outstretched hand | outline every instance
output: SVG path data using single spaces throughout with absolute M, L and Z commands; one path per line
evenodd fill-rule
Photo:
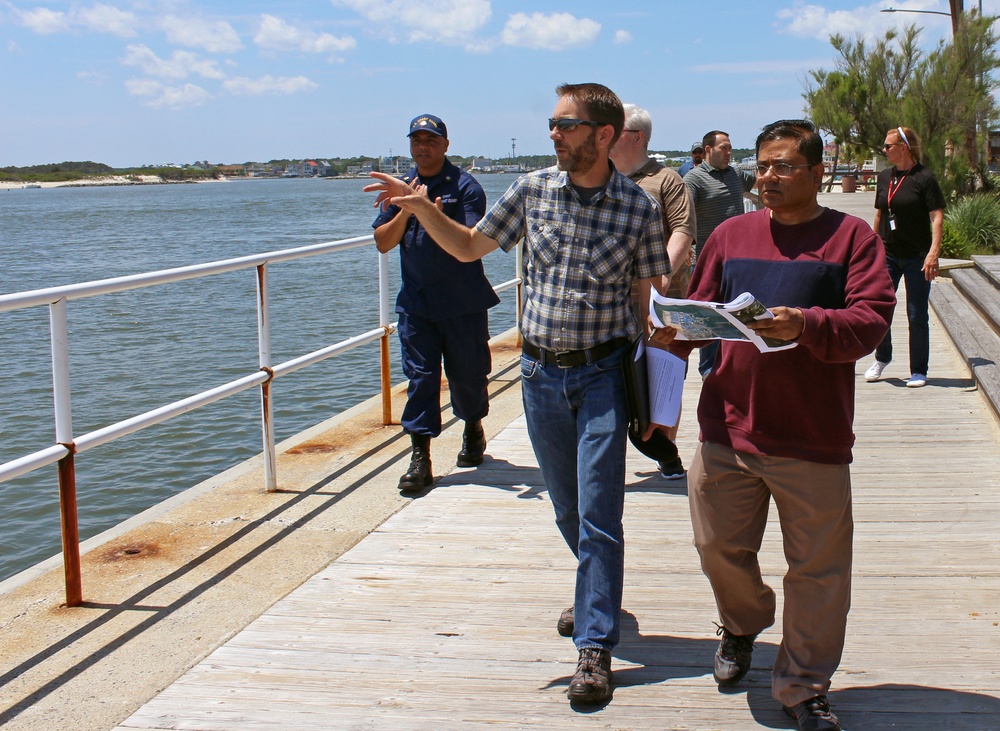
M 381 172 L 370 172 L 369 177 L 380 181 L 363 187 L 363 192 L 379 192 L 372 206 L 384 210 L 391 202 L 391 197 L 405 196 L 412 193 L 413 189 L 407 182 Z
M 372 206 L 384 210 L 389 205 L 394 205 L 410 213 L 414 213 L 421 206 L 429 202 L 426 186 L 420 184 L 418 177 L 409 183 L 384 173 L 372 172 L 368 175 L 378 181 L 363 188 L 363 192 L 379 192 Z M 443 204 L 440 198 L 433 202 L 439 210 L 443 210 Z

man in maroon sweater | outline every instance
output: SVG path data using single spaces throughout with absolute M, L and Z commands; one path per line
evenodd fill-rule
M 689 473 L 689 492 L 695 543 L 716 597 L 722 640 L 716 654 L 714 676 L 721 687 L 735 685 L 750 669 L 754 638 L 775 620 L 775 593 L 763 582 L 757 558 L 772 498 L 777 507 L 789 569 L 785 577 L 782 640 L 773 666 L 772 693 L 803 731 L 834 731 L 842 729 L 826 698 L 831 678 L 841 659 L 850 600 L 853 523 L 849 464 L 852 460 L 855 362 L 878 346 L 890 323 L 896 299 L 884 265 L 884 249 L 870 227 L 864 221 L 820 206 L 816 198 L 822 175 L 822 141 L 811 122 L 785 120 L 766 126 L 757 140 L 757 187 L 765 209 L 724 222 L 706 242 L 689 289 L 690 299 L 727 302 L 746 290 L 756 295 L 775 316 L 750 325 L 762 336 L 795 341 L 795 348 L 762 354 L 749 342 L 723 341 L 713 372 L 704 380 L 699 407 L 700 443 Z M 677 342 L 671 347 L 683 356 L 692 344 Z

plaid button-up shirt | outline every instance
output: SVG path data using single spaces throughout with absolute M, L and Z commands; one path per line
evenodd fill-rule
M 585 205 L 566 174 L 554 167 L 525 175 L 518 179 L 477 225 L 477 229 L 508 251 L 524 236 L 525 302 L 521 326 L 523 336 L 534 345 L 553 351 L 588 349 L 616 337 L 634 337 L 641 331 L 633 315 L 630 294 L 632 280 L 670 274 L 661 214 L 656 203 L 641 188 L 614 170 L 608 184 Z

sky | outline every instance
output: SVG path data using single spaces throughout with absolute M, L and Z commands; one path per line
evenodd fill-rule
M 817 0 L 632 0 L 628 2 L 581 0 L 214 0 L 0 0 L 0 167 L 89 160 L 117 167 L 208 161 L 215 163 L 406 154 L 409 119 L 426 112 L 442 117 L 449 128 L 450 154 L 499 158 L 516 154 L 551 154 L 546 119 L 551 116 L 559 83 L 600 82 L 653 115 L 652 150 L 686 149 L 712 128 L 728 131 L 735 147 L 752 147 L 760 128 L 774 119 L 803 116 L 803 94 L 812 69 L 833 69 L 836 55 L 828 41 L 830 34 L 879 36 L 889 27 L 917 24 L 926 50 L 951 34 L 946 15 L 879 12 L 888 7 L 948 13 L 948 0 Z M 1000 0 L 982 0 L 985 14 L 1000 14 Z

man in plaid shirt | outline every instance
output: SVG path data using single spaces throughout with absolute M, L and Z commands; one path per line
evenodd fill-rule
M 414 190 L 388 175 L 372 173 L 380 182 L 365 189 L 382 192 L 376 203 L 387 201 L 415 214 L 437 244 L 461 261 L 477 260 L 496 248 L 510 251 L 523 236 L 525 243 L 525 302 L 523 318 L 522 390 L 529 435 L 555 511 L 557 526 L 578 560 L 574 606 L 562 613 L 558 626 L 559 634 L 572 635 L 579 652 L 578 667 L 567 692 L 572 703 L 602 703 L 611 697 L 611 651 L 619 640 L 624 561 L 623 517 L 627 419 L 621 360 L 625 347 L 648 323 L 635 322 L 630 295 L 633 278 L 638 278 L 645 313 L 651 286 L 665 292 L 670 274 L 660 210 L 650 196 L 616 170 L 607 156 L 625 125 L 622 103 L 612 91 L 597 83 L 558 86 L 559 98 L 549 125 L 558 165 L 520 177 L 474 228 L 467 228 L 445 217 L 419 186 Z

